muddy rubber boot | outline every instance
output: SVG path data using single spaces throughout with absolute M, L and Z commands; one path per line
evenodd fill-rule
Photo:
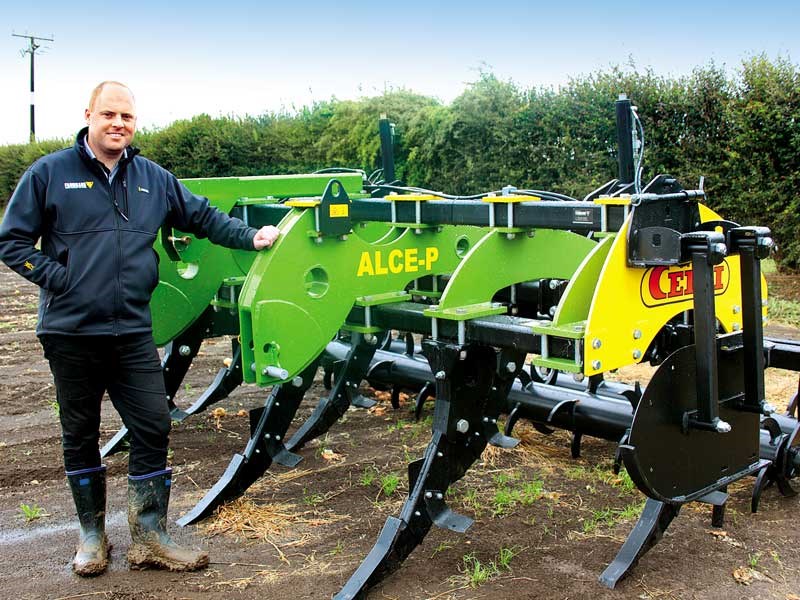
M 205 568 L 210 560 L 206 552 L 190 550 L 177 545 L 166 532 L 166 522 L 171 482 L 171 468 L 166 470 L 141 476 L 129 476 L 128 499 L 128 519 L 132 541 L 127 557 L 131 569 L 141 569 L 151 567 L 173 571 L 192 571 Z
M 99 575 L 106 571 L 110 548 L 105 531 L 106 483 L 106 466 L 66 472 L 80 524 L 80 540 L 71 567 L 76 574 L 86 577 Z

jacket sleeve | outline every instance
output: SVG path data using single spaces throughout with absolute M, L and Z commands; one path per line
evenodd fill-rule
M 44 211 L 46 186 L 29 168 L 20 180 L 11 198 L 0 228 L 0 259 L 12 269 L 33 283 L 57 294 L 63 293 L 67 286 L 67 272 L 65 267 L 35 247 L 42 234 L 45 223 Z
M 230 216 L 210 205 L 207 198 L 193 194 L 173 176 L 169 174 L 170 181 L 168 185 L 167 198 L 169 205 L 169 223 L 180 230 L 190 232 L 201 238 L 207 237 L 211 242 L 230 248 L 248 250 L 254 250 L 253 239 L 257 230 L 248 226 L 241 220 Z

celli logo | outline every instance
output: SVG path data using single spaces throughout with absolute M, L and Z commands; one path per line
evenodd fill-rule
M 694 290 L 693 270 L 691 268 L 659 266 L 647 269 L 641 281 L 640 291 L 642 301 L 645 306 L 651 307 L 685 301 L 693 298 Z M 730 280 L 730 270 L 726 260 L 713 268 L 713 282 L 715 295 L 720 295 L 727 290 Z

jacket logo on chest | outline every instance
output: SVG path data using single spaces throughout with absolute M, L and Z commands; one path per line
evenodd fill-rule
M 142 193 L 149 194 L 149 189 L 139 186 L 137 186 L 137 191 Z
M 64 188 L 68 190 L 71 189 L 92 189 L 94 182 L 92 181 L 83 181 L 79 182 L 64 182 Z

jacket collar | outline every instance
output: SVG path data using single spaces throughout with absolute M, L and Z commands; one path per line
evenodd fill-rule
M 105 175 L 106 171 L 105 167 L 98 159 L 93 158 L 89 155 L 85 146 L 85 140 L 88 133 L 88 127 L 84 127 L 78 133 L 74 145 L 75 150 L 83 161 L 91 168 L 99 169 Z M 139 154 L 140 150 L 132 146 L 127 146 L 123 156 L 119 162 L 118 167 L 122 172 L 130 162 Z

